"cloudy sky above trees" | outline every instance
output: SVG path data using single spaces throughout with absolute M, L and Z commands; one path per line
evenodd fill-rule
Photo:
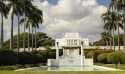
M 63 36 L 65 32 L 79 32 L 82 37 L 86 37 L 90 39 L 90 42 L 96 41 L 96 40 L 100 39 L 100 33 L 103 32 L 103 23 L 100 16 L 101 16 L 102 13 L 106 12 L 107 8 L 108 3 L 109 5 L 109 0 L 34 0 L 33 4 L 37 6 L 39 6 L 37 7 L 43 11 L 43 15 L 44 23 L 40 27 L 38 31 L 47 33 L 50 36 L 54 38 L 59 38 Z M 11 20 L 9 16 L 9 19 L 4 21 L 6 22 L 4 24 L 5 33 L 4 37 L 6 41 L 10 36 L 10 28 Z M 17 18 L 15 18 L 14 28 L 14 34 L 17 34 Z M 23 29 L 21 29 L 21 32 L 23 32 Z M 24 27 L 22 26 L 21 26 L 22 28 Z

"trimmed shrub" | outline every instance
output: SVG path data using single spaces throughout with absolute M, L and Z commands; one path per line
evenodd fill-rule
M 33 60 L 33 64 L 41 63 L 42 59 L 41 55 L 37 54 L 33 54 L 34 59 Z
M 95 63 L 96 62 L 98 61 L 97 58 L 97 56 L 101 53 L 97 51 L 91 51 L 87 53 L 86 58 L 93 58 Z
M 95 52 L 91 51 L 87 53 L 86 57 L 89 58 L 93 58 L 94 54 L 94 53 Z
M 101 53 L 103 54 L 99 54 L 97 58 L 98 60 L 98 62 L 106 64 L 107 62 L 107 54 L 109 53 Z
M 0 65 L 13 65 L 17 64 L 18 58 L 18 57 L 17 53 L 11 50 L 1 50 L 0 53 Z
M 112 52 L 108 54 L 107 57 L 107 61 L 110 63 L 112 63 L 116 65 L 121 62 L 121 57 L 122 53 L 118 52 Z
M 19 58 L 18 56 L 19 61 L 18 59 L 18 64 L 24 65 L 27 64 L 33 64 L 34 57 L 33 57 L 32 53 L 28 52 L 21 52 L 18 54 Z
M 49 52 L 49 59 L 56 59 L 56 53 L 54 52 Z
M 41 55 L 37 53 L 39 53 L 39 51 L 33 51 L 31 52 L 32 54 L 34 59 L 33 60 L 33 64 L 41 63 L 42 59 Z
M 124 53 L 121 57 L 122 64 L 125 64 L 125 55 Z
M 20 68 L 17 66 L 0 66 L 0 70 L 15 70 Z
M 49 54 L 48 55 L 46 50 L 42 50 L 44 51 L 39 51 L 38 53 L 41 57 L 41 63 L 47 63 L 47 61 Z
M 85 52 L 85 57 L 88 58 L 93 58 L 93 59 L 95 63 L 99 61 L 98 60 L 97 58 L 99 54 L 103 53 L 107 53 L 114 52 L 113 50 L 109 50 L 101 49 L 86 49 L 84 50 Z

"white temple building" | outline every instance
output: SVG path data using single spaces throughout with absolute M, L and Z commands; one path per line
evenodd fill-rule
M 67 33 L 65 33 L 65 37 L 61 39 L 56 39 L 56 43 L 57 41 L 59 43 L 59 47 L 64 47 L 62 46 L 71 47 L 76 47 L 81 46 L 81 42 L 84 42 L 83 46 L 89 46 L 89 39 L 87 38 L 81 38 L 79 35 L 79 33 L 69 32 Z
M 55 43 L 56 47 L 56 59 L 48 59 L 48 61 L 47 65 L 50 66 L 83 66 L 87 65 L 92 66 L 93 64 L 93 59 L 89 58 L 90 59 L 85 59 L 84 52 L 84 51 L 83 47 L 85 46 L 89 46 L 89 39 L 87 38 L 81 38 L 79 35 L 79 33 L 69 32 L 70 33 L 65 33 L 65 37 L 61 39 L 56 39 Z M 60 58 L 59 54 L 59 47 L 63 48 L 63 54 Z

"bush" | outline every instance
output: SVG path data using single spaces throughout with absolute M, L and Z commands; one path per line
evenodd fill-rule
M 42 56 L 38 54 L 33 54 L 34 59 L 33 64 L 41 63 L 42 60 Z
M 125 64 L 125 55 L 124 53 L 121 57 L 122 64 Z
M 108 54 L 107 57 L 107 61 L 110 63 L 116 64 L 116 65 L 121 62 L 121 57 L 122 53 L 118 52 L 112 52 Z
M 33 57 L 32 53 L 28 52 L 21 52 L 18 54 L 19 58 L 18 56 L 19 61 L 18 59 L 18 64 L 24 65 L 27 64 L 33 64 L 34 57 Z
M 15 70 L 20 68 L 17 66 L 2 66 L 1 65 L 0 70 Z
M 42 59 L 41 55 L 37 53 L 39 53 L 39 51 L 33 51 L 31 52 L 34 58 L 33 60 L 33 64 L 41 63 Z
M 56 59 L 56 53 L 54 52 L 49 52 L 49 59 Z
M 91 51 L 87 53 L 86 57 L 89 58 L 93 58 L 94 54 L 94 53 L 95 52 Z
M 13 65 L 17 64 L 18 58 L 17 52 L 16 54 L 14 51 L 10 50 L 1 50 L 0 53 L 0 65 Z
M 48 55 L 46 50 L 42 50 L 44 51 L 39 51 L 38 53 L 41 57 L 41 63 L 47 63 L 47 60 L 49 56 L 49 53 Z
M 105 63 L 103 64 L 107 63 L 107 54 L 109 53 L 101 53 L 103 54 L 99 54 L 97 58 L 98 60 L 98 62 L 103 63 Z
M 99 61 L 97 60 L 97 56 L 101 53 L 97 51 L 91 51 L 87 53 L 86 57 L 89 58 L 93 58 L 94 59 L 94 63 L 95 62 Z
M 85 57 L 88 58 L 93 58 L 95 63 L 99 61 L 98 60 L 97 58 L 99 54 L 104 53 L 108 53 L 113 52 L 113 50 L 109 50 L 101 49 L 85 49 Z

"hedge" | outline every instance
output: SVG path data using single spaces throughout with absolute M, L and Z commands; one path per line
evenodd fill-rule
M 17 53 L 11 50 L 1 50 L 0 53 L 0 65 L 13 65 L 17 64 L 18 58 L 18 57 Z
M 24 65 L 27 64 L 33 64 L 34 57 L 33 57 L 32 53 L 28 52 L 22 52 L 18 53 L 18 64 Z
M 124 53 L 121 57 L 122 64 L 125 64 L 125 55 Z
M 98 62 L 106 64 L 107 62 L 108 64 L 107 59 L 107 54 L 109 53 L 102 53 L 100 54 L 99 54 L 97 58 L 98 60 Z
M 122 53 L 118 52 L 112 52 L 108 54 L 107 57 L 107 61 L 110 63 L 112 63 L 116 65 L 121 62 L 121 57 Z

